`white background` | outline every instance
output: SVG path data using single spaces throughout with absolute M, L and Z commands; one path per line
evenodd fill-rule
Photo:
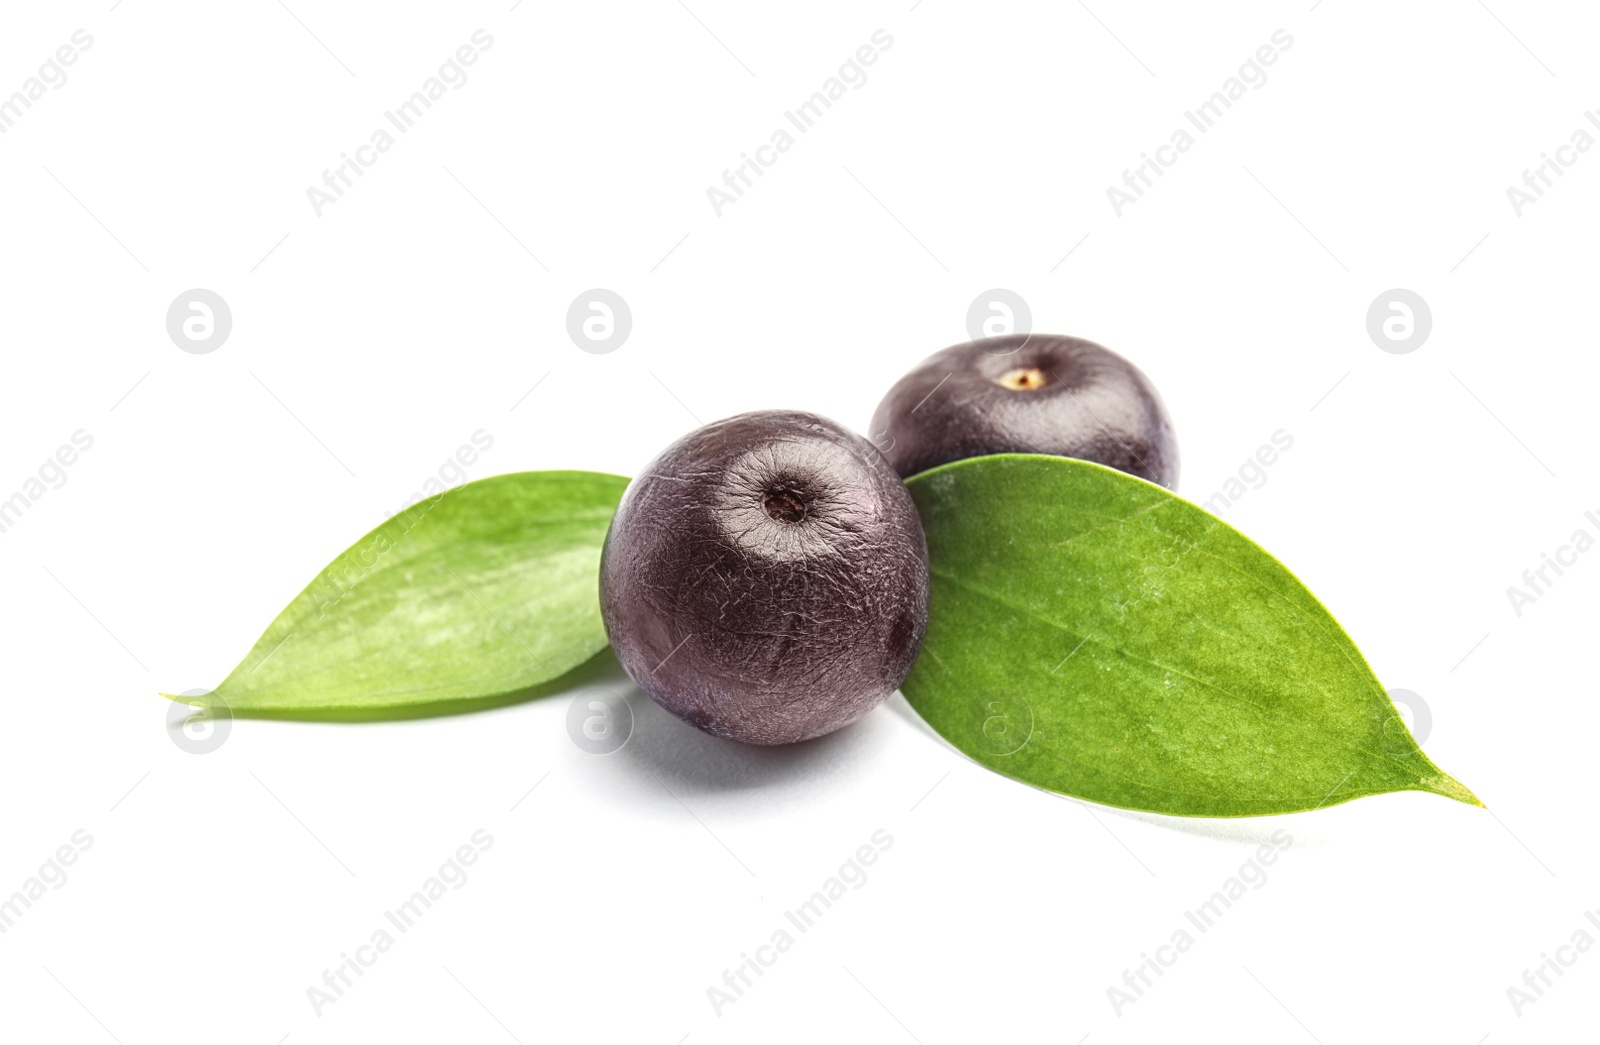
M 1570 1041 L 1593 1038 L 1600 952 L 1588 952 L 1519 1016 L 1506 993 L 1600 908 L 1591 806 L 1597 726 L 1593 646 L 1600 554 L 1587 554 L 1518 617 L 1505 591 L 1600 509 L 1594 470 L 1594 248 L 1600 156 L 1586 154 L 1519 217 L 1505 195 L 1598 104 L 1594 14 L 1580 5 L 1344 0 L 1215 4 L 829 3 L 764 8 L 728 2 L 357 4 L 105 1 L 10 8 L 0 38 L 0 95 L 16 90 L 79 28 L 94 44 L 0 139 L 4 366 L 0 499 L 16 491 L 79 428 L 94 445 L 0 540 L 6 704 L 0 895 L 18 888 L 79 828 L 94 842 L 0 941 L 6 1037 L 80 1042 L 483 1041 L 771 1042 Z M 171 742 L 158 692 L 214 687 L 315 570 L 414 493 L 479 428 L 495 439 L 472 473 L 578 467 L 629 474 L 696 423 L 766 406 L 813 410 L 861 428 L 892 381 L 931 351 L 965 339 L 968 304 L 994 286 L 1022 294 L 1039 329 L 1090 336 L 1135 360 L 1161 388 L 1181 438 L 1184 494 L 1203 501 L 1279 428 L 1295 443 L 1226 517 L 1286 561 L 1346 624 L 1387 685 L 1417 692 L 1433 717 L 1427 752 L 1485 799 L 1489 812 L 1410 792 L 1270 820 L 1184 821 L 1087 806 L 1000 779 L 944 746 L 897 697 L 842 734 L 792 750 L 743 749 L 693 732 L 632 691 L 637 728 L 618 754 L 586 755 L 567 736 L 567 696 L 461 717 L 365 726 L 238 721 L 221 749 L 196 757 Z M 1105 193 L 1280 28 L 1294 39 L 1268 75 L 1120 218 Z M 319 1016 L 306 993 L 480 827 L 495 841 L 455 890 Z M 481 27 L 494 43 L 448 95 L 319 218 L 305 193 Z M 880 28 L 894 41 L 855 88 L 719 218 L 705 193 Z M 894 839 L 868 877 L 720 1016 L 706 993 L 880 828 Z M 1294 839 L 1267 879 L 1120 1015 L 1106 993 L 1280 829 Z M 589 287 L 614 289 L 632 306 L 633 334 L 608 356 L 578 351 L 564 329 L 568 303 Z M 164 328 L 168 304 L 195 286 L 227 299 L 234 330 L 213 354 L 179 352 Z M 1369 304 L 1395 286 L 1427 299 L 1434 329 L 1413 354 L 1380 352 L 1364 327 Z

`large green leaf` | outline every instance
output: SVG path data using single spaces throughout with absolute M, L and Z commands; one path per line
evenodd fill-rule
M 1476 797 L 1425 757 L 1352 640 L 1314 596 L 1279 561 L 1221 520 L 1153 484 L 1092 463 L 1037 455 L 1001 455 L 961 461 L 923 473 L 908 482 L 925 523 L 932 573 L 931 618 L 924 650 L 902 691 L 914 708 L 949 742 L 985 766 L 1036 787 L 1116 806 L 1178 815 L 1245 816 L 1308 810 L 1380 792 L 1422 789 L 1477 805 Z
M 327 719 L 391 718 L 477 708 L 524 698 L 602 653 L 607 644 L 598 603 L 598 564 L 605 533 L 628 480 L 617 476 L 571 471 L 512 473 L 468 483 L 417 503 L 381 524 L 333 561 L 282 611 L 235 670 L 212 694 L 171 698 L 199 706 L 224 706 L 237 716 Z

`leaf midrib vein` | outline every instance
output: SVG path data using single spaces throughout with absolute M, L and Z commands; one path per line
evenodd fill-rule
M 1024 614 L 1053 629 L 1094 642 L 1099 646 L 1126 657 L 1181 676 L 1262 711 L 1268 718 L 1287 722 L 1299 728 L 1326 736 L 1338 747 L 1364 756 L 1376 762 L 1387 762 L 1405 771 L 1406 775 L 1423 779 L 1415 770 L 1394 758 L 1350 743 L 1329 727 L 1287 718 L 1277 710 L 1250 700 L 1241 694 L 1178 669 L 1136 654 L 1088 633 L 1075 631 L 1027 606 L 1016 604 L 990 591 L 942 571 L 930 569 L 930 573 L 1007 608 Z M 1300 681 L 1331 701 L 1330 695 L 1318 684 L 1300 677 Z

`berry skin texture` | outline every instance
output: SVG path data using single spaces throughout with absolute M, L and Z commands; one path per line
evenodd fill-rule
M 1171 421 L 1154 386 L 1142 372 L 1120 356 L 1093 342 L 1072 337 L 1034 333 L 986 339 L 954 346 L 934 354 L 898 381 L 877 408 L 869 430 L 893 467 L 904 477 L 959 459 L 998 453 L 1038 453 L 1094 461 L 1175 490 L 1178 477 L 1178 451 Z
M 668 712 L 714 735 L 751 744 L 786 744 L 822 736 L 855 721 L 895 691 L 909 672 L 923 640 L 928 616 L 929 581 L 926 543 L 915 505 L 903 483 L 870 441 L 827 419 L 800 412 L 760 410 L 702 427 L 669 447 L 628 487 L 611 524 L 600 561 L 600 603 L 611 647 L 634 682 Z

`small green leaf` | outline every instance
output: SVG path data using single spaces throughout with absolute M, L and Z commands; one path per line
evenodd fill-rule
M 1094 463 L 1033 455 L 1001 455 L 958 461 L 909 480 L 926 529 L 932 573 L 931 617 L 924 650 L 902 691 L 915 709 L 954 746 L 990 769 L 1040 788 L 1110 805 L 1177 815 L 1246 816 L 1309 810 L 1376 793 L 1422 789 L 1476 805 L 1478 799 L 1424 756 L 1354 643 L 1319 601 L 1276 559 L 1226 523 L 1159 487 Z
M 525 698 L 599 655 L 608 646 L 598 603 L 598 566 L 605 533 L 628 480 L 617 476 L 571 471 L 513 473 L 475 481 L 424 500 L 384 522 L 334 560 L 277 617 L 245 658 L 212 694 L 170 698 L 199 706 L 225 705 L 236 716 L 317 719 L 397 718 L 479 708 Z

